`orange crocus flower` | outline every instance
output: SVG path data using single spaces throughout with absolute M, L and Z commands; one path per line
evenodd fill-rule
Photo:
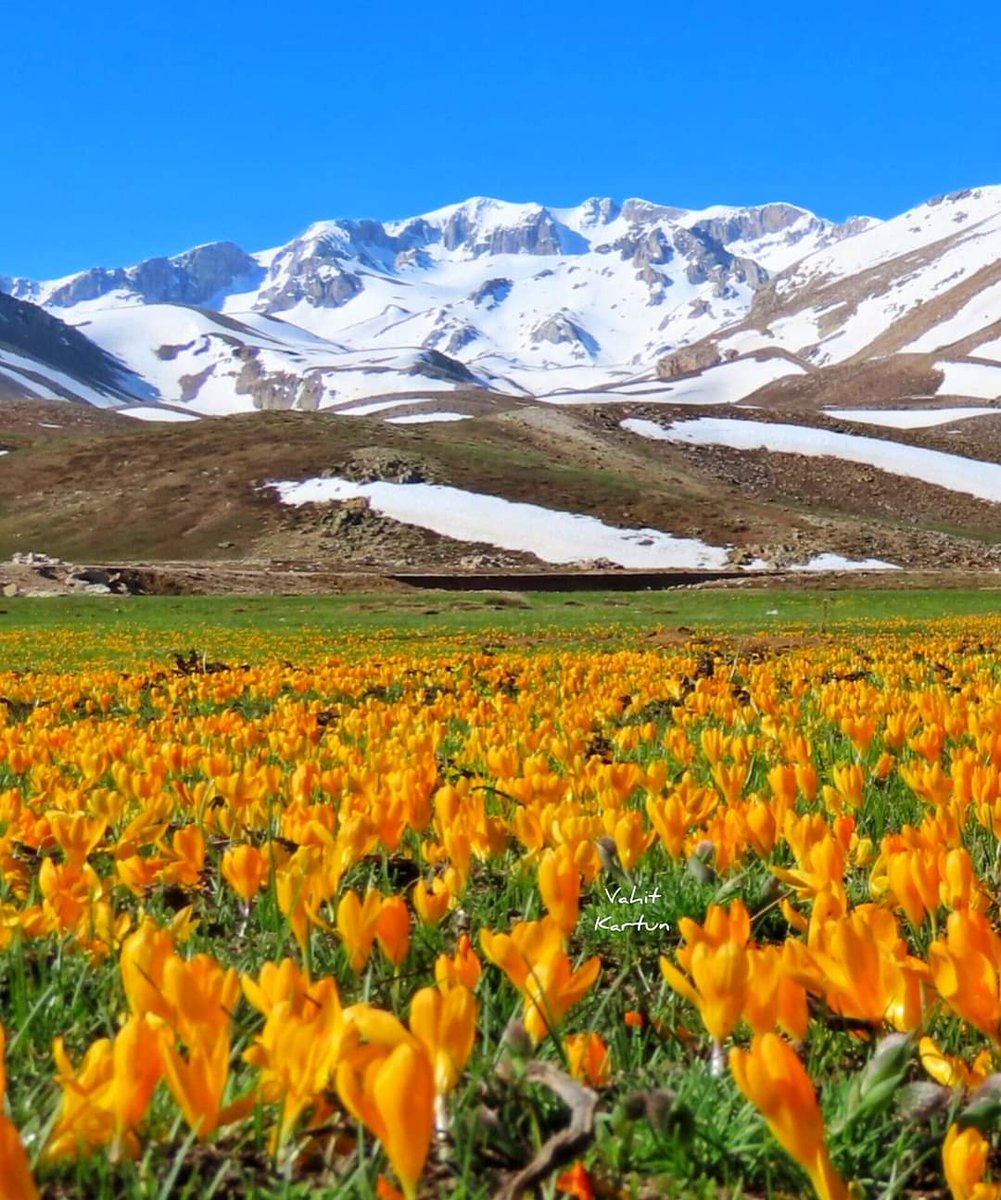
M 563 940 L 559 925 L 552 918 L 548 917 L 542 920 L 517 922 L 509 934 L 492 932 L 487 929 L 480 930 L 480 942 L 485 955 L 505 972 L 516 988 L 523 989 L 534 963 L 562 948 Z
M 160 1028 L 157 1017 L 131 1016 L 113 1041 L 103 1037 L 89 1047 L 78 1069 L 74 1069 L 58 1037 L 52 1045 L 63 1091 L 59 1116 L 45 1149 L 46 1158 L 55 1158 L 78 1153 L 81 1149 L 113 1144 L 115 1157 L 123 1153 L 135 1157 L 140 1146 L 133 1130 L 146 1114 L 153 1092 L 162 1074 L 162 1056 L 160 1050 Z
M 392 964 L 397 967 L 407 958 L 410 942 L 410 916 L 405 899 L 398 894 L 387 898 L 383 901 L 375 923 L 376 936 L 381 949 Z
M 189 1045 L 199 1041 L 207 1041 L 228 1030 L 240 992 L 239 976 L 234 968 L 224 969 L 213 956 L 203 953 L 186 960 L 172 954 L 163 964 L 161 991 L 171 1013 L 169 1024 Z
M 717 946 L 701 941 L 693 947 L 688 961 L 689 979 L 663 955 L 660 959 L 661 972 L 669 986 L 698 1008 L 704 1024 L 716 1043 L 720 1045 L 738 1024 L 746 999 L 750 973 L 748 954 L 744 946 L 729 941 Z
M 928 958 L 934 983 L 943 999 L 963 1018 L 994 1040 L 995 1044 L 1001 1044 L 1001 939 L 982 912 L 972 910 L 951 912 L 948 919 L 946 937 L 937 939 L 929 948 Z
M 34 1181 L 27 1153 L 14 1124 L 2 1109 L 6 1087 L 6 1075 L 5 1060 L 6 1038 L 4 1028 L 0 1024 L 0 1192 L 5 1200 L 39 1200 L 39 1193 Z
M 949 1129 L 943 1145 L 942 1156 L 945 1176 L 954 1200 L 999 1200 L 1001 1196 L 1001 1184 L 983 1182 L 990 1151 L 990 1143 L 979 1130 L 972 1126 L 961 1128 L 955 1122 Z
M 222 874 L 243 901 L 248 904 L 266 884 L 270 869 L 269 861 L 259 847 L 246 843 L 231 848 L 224 853 L 221 864 Z
M 73 867 L 82 867 L 89 854 L 100 844 L 107 828 L 107 821 L 101 818 L 88 817 L 85 813 L 79 811 L 71 813 L 49 811 L 48 820 L 54 836 L 65 856 L 67 864 Z
M 272 1135 L 272 1148 L 279 1147 L 304 1110 L 318 1101 L 329 1087 L 335 1070 L 345 1053 L 357 1046 L 360 1031 L 345 1019 L 334 980 L 328 977 L 311 984 L 285 967 L 291 961 L 286 959 L 280 970 L 266 979 L 262 968 L 259 986 L 244 976 L 244 992 L 257 1008 L 263 1000 L 266 1019 L 264 1027 L 244 1055 L 244 1060 L 261 1068 L 259 1095 L 269 1103 L 280 1103 L 279 1123 Z
M 687 943 L 677 951 L 677 958 L 682 967 L 689 968 L 692 954 L 696 945 L 702 942 L 715 948 L 731 942 L 740 947 L 746 946 L 750 938 L 750 915 L 742 900 L 735 900 L 728 910 L 719 905 L 710 905 L 702 925 L 690 918 L 684 917 L 679 920 L 679 930 Z
M 864 777 L 862 766 L 856 763 L 832 765 L 831 772 L 835 795 L 852 809 L 856 809 L 861 805 L 863 797 Z
M 424 878 L 418 880 L 413 893 L 414 908 L 425 925 L 435 925 L 440 922 L 452 903 L 452 893 L 441 876 L 436 876 L 429 888 Z
M 538 884 L 544 905 L 565 935 L 571 934 L 576 927 L 579 918 L 580 884 L 580 875 L 569 846 L 563 844 L 554 850 L 549 848 L 543 853 L 538 866 Z
M 801 942 L 789 940 L 779 946 L 769 944 L 748 950 L 749 976 L 744 1005 L 743 1015 L 755 1033 L 771 1032 L 780 1027 L 797 1040 L 806 1036 L 809 1019 L 806 990 L 801 979 L 808 953 Z
M 28 1157 L 16 1127 L 7 1115 L 0 1110 L 0 1175 L 4 1200 L 39 1200 L 40 1194 L 34 1181 Z
M 800 1060 L 788 1042 L 775 1033 L 755 1035 L 750 1050 L 734 1047 L 730 1052 L 730 1062 L 735 1081 L 742 1092 L 761 1112 L 773 1134 L 786 1151 L 805 1168 L 820 1200 L 847 1200 L 848 1190 L 831 1162 L 825 1141 L 823 1121 L 812 1083 Z
M 267 961 L 262 965 L 257 981 L 248 975 L 241 976 L 241 987 L 248 1002 L 267 1018 L 278 1004 L 287 1002 L 295 1012 L 301 1011 L 305 997 L 311 986 L 309 971 L 298 966 L 293 959 L 287 957 L 279 963 Z
M 363 902 L 353 888 L 344 894 L 337 908 L 337 929 L 347 950 L 352 971 L 360 972 L 364 967 L 370 954 L 376 935 L 377 923 L 383 904 L 383 897 L 373 889 L 367 889 Z
M 922 1065 L 930 1076 L 937 1082 L 946 1087 L 973 1091 L 980 1087 L 991 1072 L 992 1061 L 993 1057 L 988 1049 L 982 1050 L 970 1066 L 960 1059 L 944 1053 L 931 1037 L 925 1036 L 919 1040 L 919 1052 Z
M 409 1200 L 416 1200 L 418 1183 L 428 1156 L 434 1127 L 435 1095 L 435 1072 L 424 1046 L 407 1039 L 387 1053 L 381 1046 L 365 1046 L 339 1065 L 336 1076 L 337 1090 L 346 1108 L 380 1140 Z
M 443 992 L 435 987 L 425 987 L 414 994 L 410 1006 L 410 1030 L 429 1053 L 434 1066 L 436 1092 L 441 1095 L 451 1091 L 456 1085 L 472 1050 L 475 1036 L 478 1005 L 470 990 L 460 985 Z
M 186 1055 L 182 1054 L 164 1029 L 162 1049 L 164 1073 L 169 1088 L 189 1124 L 201 1140 L 205 1139 L 220 1126 L 241 1119 L 251 1111 L 256 1101 L 252 1094 L 224 1108 L 222 1102 L 229 1076 L 231 1046 L 228 1030 L 221 1036 L 189 1046 Z
M 468 933 L 462 933 L 459 938 L 455 955 L 450 957 L 446 954 L 439 955 L 435 964 L 435 976 L 438 986 L 443 989 L 460 984 L 474 992 L 481 976 L 482 965 L 472 946 L 472 942 Z
M 559 1175 L 556 1180 L 556 1186 L 559 1192 L 573 1197 L 577 1200 L 596 1200 L 597 1194 L 590 1174 L 585 1167 L 582 1161 L 578 1160 L 573 1166 Z
M 488 958 L 503 969 L 522 994 L 525 1007 L 525 1027 L 534 1041 L 538 1042 L 559 1025 L 566 1014 L 592 987 L 600 971 L 600 959 L 595 955 L 574 972 L 562 944 L 562 931 L 552 919 L 548 917 L 538 922 L 519 922 L 509 935 L 481 931 L 481 944 Z
M 164 966 L 174 951 L 174 939 L 169 929 L 159 927 L 152 917 L 146 916 L 137 930 L 124 941 L 120 954 L 120 966 L 124 989 L 133 1013 L 138 1016 L 151 1013 L 169 1022 L 173 1016 L 172 1008 L 162 992 Z
M 875 1022 L 887 1021 L 902 1033 L 914 1029 L 921 1023 L 924 1005 L 923 984 L 929 974 L 925 963 L 909 955 L 893 912 L 870 905 L 861 905 L 845 916 L 826 919 L 818 901 L 808 935 L 809 956 L 817 971 L 811 987 L 822 990 L 833 1010 L 845 1016 Z
M 572 1075 L 596 1087 L 608 1083 L 611 1073 L 611 1060 L 609 1048 L 600 1033 L 593 1032 L 570 1034 L 565 1040 L 565 1046 Z

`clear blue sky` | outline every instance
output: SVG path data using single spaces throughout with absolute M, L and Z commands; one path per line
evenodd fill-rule
M 873 0 L 865 4 L 648 0 L 560 5 L 510 0 L 502 4 L 231 0 L 7 0 L 0 21 L 3 108 L 0 117 L 0 273 L 50 277 L 93 265 L 120 265 L 208 240 L 231 239 L 253 250 L 284 242 L 315 219 L 338 216 L 402 217 L 480 193 L 567 206 L 590 195 L 637 196 L 687 207 L 787 199 L 837 218 L 858 212 L 886 217 L 942 192 L 1001 180 L 1001 90 L 997 84 L 1001 13 L 990 1 L 945 5 Z

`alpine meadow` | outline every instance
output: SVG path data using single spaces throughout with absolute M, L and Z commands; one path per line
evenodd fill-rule
M 101 5 L 7 5 L 0 200 L 0 1200 L 1001 1200 L 1001 166 L 997 64 L 1001 13 L 979 0 L 930 19 L 885 5 L 596 4 L 288 3 L 102 0 Z

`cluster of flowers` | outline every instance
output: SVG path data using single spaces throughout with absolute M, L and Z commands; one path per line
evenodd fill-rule
M 849 1194 L 828 1153 L 820 1107 L 799 1051 L 819 1013 L 918 1040 L 920 1063 L 941 1086 L 976 1100 L 1001 1049 L 1001 945 L 986 864 L 996 862 L 1001 805 L 1001 677 L 984 642 L 943 635 L 922 640 L 874 639 L 862 658 L 837 642 L 700 671 L 694 650 L 421 658 L 261 667 L 153 680 L 94 671 L 31 679 L 0 676 L 9 703 L 0 709 L 0 943 L 53 937 L 97 961 L 116 961 L 126 1006 L 115 1035 L 92 1043 L 75 1066 L 59 1038 L 51 1048 L 61 1100 L 39 1161 L 139 1153 L 153 1097 L 162 1084 L 199 1138 L 273 1105 L 272 1148 L 346 1110 L 378 1138 L 405 1194 L 414 1197 L 436 1134 L 448 1127 L 448 1103 L 477 1045 L 478 990 L 485 970 L 501 970 L 521 997 L 523 1026 L 535 1045 L 558 1036 L 574 1073 L 598 1087 L 615 1072 L 601 1030 L 563 1031 L 569 1012 L 599 984 L 600 959 L 574 960 L 582 898 L 611 868 L 634 876 L 671 858 L 726 879 L 757 859 L 773 874 L 785 938 L 755 941 L 753 917 L 741 899 L 680 922 L 681 946 L 660 958 L 664 981 L 702 1015 L 713 1063 L 724 1070 L 724 1042 L 739 1035 L 728 1057 L 734 1079 L 824 1198 Z M 471 928 L 389 1012 L 363 999 L 342 1002 L 377 951 L 396 974 L 413 961 L 413 929 L 434 926 L 469 902 L 483 864 L 531 873 L 544 914 L 502 930 Z M 268 893 L 300 952 L 240 976 L 224 952 L 184 954 L 196 920 L 190 907 L 159 924 L 143 906 L 161 888 L 230 894 L 245 926 Z M 962 1116 L 947 1130 L 943 1170 L 954 1196 L 1001 1197 L 1001 1185 L 985 1182 L 990 1139 Z M 14 1198 L 38 1194 L 13 1120 L 0 1109 L 0 1173 Z M 413 860 L 413 884 L 391 894 L 349 885 L 373 854 Z M 255 1082 L 234 1098 L 232 1020 L 242 996 L 261 1020 L 244 1058 Z M 345 977 L 311 974 L 314 939 L 337 938 L 345 951 Z M 972 1031 L 969 1059 L 944 1053 L 930 1032 L 952 1021 Z M 911 824 L 894 818 L 900 796 L 915 815 Z

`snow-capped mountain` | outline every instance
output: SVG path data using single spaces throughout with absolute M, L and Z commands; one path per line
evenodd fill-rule
M 47 399 L 84 400 L 98 407 L 114 408 L 159 400 L 158 393 L 144 380 L 123 366 L 122 362 L 97 345 L 78 330 L 41 308 L 0 291 L 0 399 L 9 396 L 33 395 Z
M 376 396 L 469 389 L 520 397 L 622 385 L 651 377 L 657 359 L 745 320 L 760 289 L 804 257 L 823 253 L 879 224 L 862 217 L 839 225 L 787 204 L 691 211 L 634 200 L 591 199 L 570 210 L 480 198 L 400 221 L 344 220 L 319 222 L 282 247 L 252 254 L 223 241 L 125 268 L 98 268 L 48 282 L 0 278 L 0 289 L 19 301 L 41 307 L 118 359 L 144 386 L 129 389 L 136 400 L 199 413 L 224 413 L 261 407 L 344 408 Z
M 932 395 L 996 399 L 1001 397 L 1001 187 L 986 187 L 944 196 L 807 256 L 758 290 L 746 319 L 688 349 L 678 365 L 683 368 L 694 362 L 702 369 L 732 359 L 780 357 L 806 375 L 820 374 L 810 385 L 815 393 L 824 390 L 824 382 L 841 378 L 848 364 L 866 364 L 883 375 L 897 372 L 932 381 Z M 670 357 L 660 368 L 664 377 L 673 374 Z
M 98 268 L 48 282 L 0 278 L 9 303 L 49 314 L 29 347 L 0 330 L 0 383 L 23 392 L 186 414 L 222 414 L 266 407 L 395 413 L 456 393 L 494 404 L 634 397 L 701 404 L 733 402 L 773 385 L 818 397 L 855 363 L 901 381 L 900 394 L 1001 398 L 1001 186 L 940 197 L 886 222 L 861 217 L 838 224 L 788 204 L 692 211 L 635 200 L 592 199 L 568 209 L 477 198 L 403 221 L 341 220 L 318 222 L 283 247 L 252 253 L 223 241 L 125 268 Z M 76 392 L 60 347 L 70 334 L 114 364 L 114 381 L 84 371 Z

